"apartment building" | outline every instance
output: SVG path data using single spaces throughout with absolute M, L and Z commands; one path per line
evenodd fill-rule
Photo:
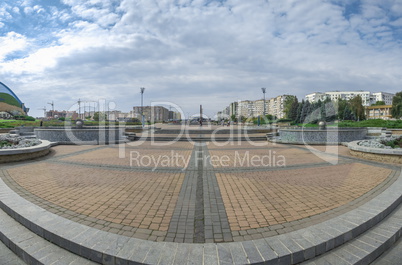
M 385 101 L 386 105 L 392 104 L 392 99 L 394 95 L 390 93 L 380 92 L 372 93 L 368 91 L 331 91 L 329 92 L 316 92 L 309 94 L 305 96 L 305 100 L 309 101 L 311 103 L 318 102 L 318 99 L 322 101 L 328 98 L 334 101 L 341 99 L 345 100 L 349 100 L 357 96 L 361 96 L 363 106 L 369 106 L 379 101 Z
M 218 118 L 226 117 L 230 117 L 234 114 L 238 118 L 242 116 L 247 118 L 252 117 L 256 117 L 264 115 L 264 102 L 265 104 L 265 114 L 267 115 L 269 114 L 275 116 L 279 119 L 285 117 L 284 108 L 284 103 L 288 95 L 281 95 L 276 97 L 264 100 L 263 99 L 255 100 L 241 100 L 232 103 L 227 107 L 221 111 L 217 113 Z
M 146 121 L 153 121 L 157 122 L 164 121 L 168 121 L 169 119 L 169 111 L 167 108 L 160 106 L 143 106 L 145 107 L 138 106 L 134 106 L 133 109 L 134 116 L 140 119 L 141 119 L 141 114 L 143 114 Z

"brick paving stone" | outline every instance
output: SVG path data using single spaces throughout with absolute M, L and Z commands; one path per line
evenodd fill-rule
M 100 146 L 57 146 L 52 149 L 52 155 L 33 163 L 25 162 L 6 166 L 0 170 L 0 177 L 21 196 L 54 213 L 88 226 L 122 235 L 155 241 L 193 243 L 198 236 L 207 243 L 222 242 L 234 242 L 264 238 L 291 231 L 331 218 L 356 207 L 390 185 L 397 174 L 393 166 L 356 159 L 350 155 L 347 148 L 340 146 L 336 149 L 319 146 L 313 148 L 328 153 L 316 155 L 304 147 L 262 142 L 258 144 L 247 142 L 235 142 L 222 146 L 211 143 L 197 145 L 181 141 L 171 145 L 148 141 L 140 144 L 133 142 L 122 145 Z M 130 166 L 130 155 L 133 151 L 144 156 L 157 157 L 167 156 L 165 164 L 152 162 L 144 166 Z M 264 157 L 267 161 L 272 155 L 285 157 L 285 167 L 279 166 L 258 164 L 258 158 Z M 172 152 L 186 160 L 185 165 L 176 163 Z M 246 162 L 239 164 L 246 154 L 256 165 Z M 228 166 L 219 163 L 221 157 Z M 119 158 L 119 154 L 123 154 L 125 158 Z
M 244 230 L 251 229 L 251 220 L 257 220 L 261 226 L 271 226 L 312 216 L 346 204 L 362 195 L 384 181 L 392 171 L 388 169 L 355 163 L 346 165 L 338 165 L 319 168 L 308 168 L 304 169 L 268 172 L 217 173 L 218 181 L 226 208 L 229 213 L 229 221 L 232 230 Z

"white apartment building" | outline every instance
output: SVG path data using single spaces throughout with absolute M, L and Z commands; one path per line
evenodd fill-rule
M 277 117 L 278 119 L 285 118 L 284 107 L 284 103 L 288 95 L 282 95 L 275 97 L 268 100 L 268 108 L 267 114 L 269 114 Z
M 333 101 L 337 101 L 338 99 L 349 100 L 359 95 L 362 99 L 363 106 L 369 106 L 380 100 L 386 101 L 386 106 L 390 101 L 392 105 L 392 99 L 394 94 L 382 92 L 374 93 L 367 91 L 331 91 L 329 92 L 316 92 L 306 95 L 305 99 L 311 103 L 318 102 L 318 100 L 324 101 L 327 97 Z
M 254 101 L 254 117 L 263 116 L 264 114 L 264 101 L 265 100 L 261 99 L 259 100 Z M 266 99 L 265 102 L 265 114 L 269 114 L 268 111 L 268 102 Z
M 319 92 L 315 92 L 310 94 L 309 94 L 305 96 L 305 100 L 310 102 L 311 103 L 318 102 L 318 100 L 324 101 L 327 97 L 328 96 L 324 93 Z
M 248 100 L 238 101 L 238 117 L 240 117 L 242 116 L 247 118 L 252 117 L 253 117 L 255 111 L 254 102 L 255 101 Z
M 385 105 L 392 105 L 392 101 L 395 94 L 384 92 L 376 92 L 371 94 L 371 98 L 370 99 L 372 105 L 378 101 L 384 101 L 385 103 Z

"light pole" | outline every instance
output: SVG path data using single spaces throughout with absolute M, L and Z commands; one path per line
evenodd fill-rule
M 145 120 L 144 122 L 143 107 L 143 94 L 145 90 L 145 88 L 143 87 L 140 88 L 141 94 L 141 111 L 142 125 L 143 129 L 144 128 L 144 124 Z
M 263 99 L 263 114 L 265 120 L 266 109 L 266 107 L 265 98 L 266 88 L 261 88 L 262 91 L 264 96 Z

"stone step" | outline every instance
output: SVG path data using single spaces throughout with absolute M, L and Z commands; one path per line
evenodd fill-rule
M 374 247 L 379 246 L 374 252 L 377 256 L 392 242 L 382 238 L 382 234 L 387 234 L 390 238 L 397 237 L 396 232 L 402 224 L 402 220 L 395 221 L 398 215 L 393 216 L 387 225 L 393 224 L 397 230 L 393 231 L 387 230 L 383 231 L 379 228 L 374 228 L 400 205 L 402 198 L 402 179 L 399 171 L 392 178 L 396 180 L 383 192 L 364 204 L 349 212 L 336 216 L 329 220 L 308 227 L 284 234 L 260 239 L 240 242 L 195 244 L 168 242 L 156 242 L 127 237 L 103 231 L 79 224 L 49 212 L 42 208 L 25 200 L 14 192 L 0 179 L 0 207 L 5 212 L 38 236 L 56 245 L 80 256 L 102 264 L 158 264 L 162 263 L 173 264 L 199 264 L 203 263 L 208 264 L 298 264 L 312 259 L 320 255 L 331 251 L 340 246 L 347 246 L 354 239 L 361 236 L 373 239 L 369 244 Z M 24 233 L 19 232 L 9 236 L 9 245 L 16 244 L 13 240 L 21 241 Z M 3 234 L 7 234 L 7 227 L 0 226 L 0 230 Z M 38 249 L 34 249 L 35 253 L 46 255 Z M 378 243 L 380 238 L 386 243 Z M 362 234 L 369 230 L 367 235 Z
M 4 211 L 0 210 L 0 240 L 22 260 L 28 264 L 78 264 L 76 265 L 85 264 L 97 264 L 72 253 L 53 244 L 32 232 L 5 213 Z
M 339 247 L 331 251 L 301 264 L 305 265 L 336 264 L 342 265 L 359 264 L 370 264 L 386 250 L 390 248 L 401 237 L 402 229 L 402 207 L 401 204 L 398 208 L 382 221 L 374 227 Z

